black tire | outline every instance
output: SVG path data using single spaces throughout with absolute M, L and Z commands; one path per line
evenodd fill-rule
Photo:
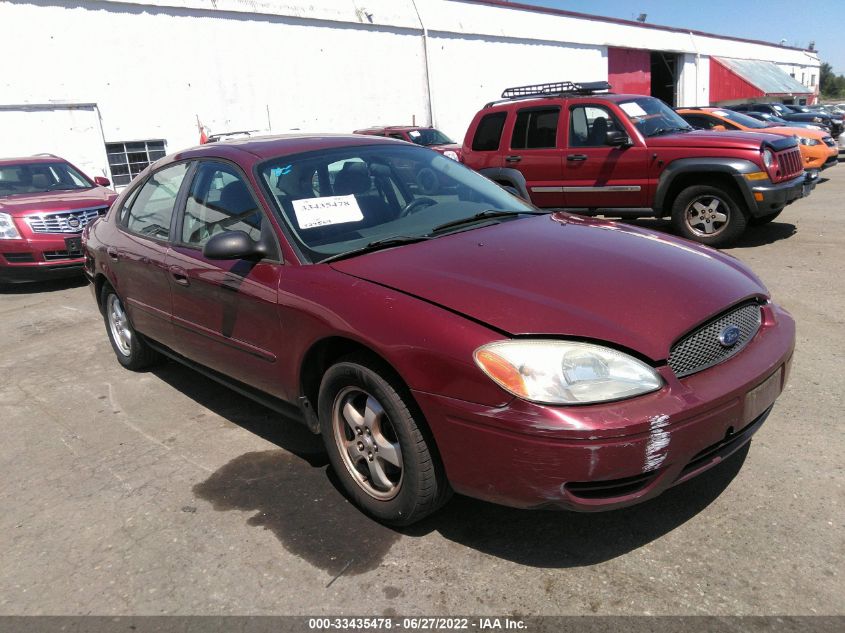
M 452 494 L 428 429 L 407 389 L 390 370 L 367 356 L 355 355 L 343 359 L 328 369 L 323 377 L 318 396 L 318 409 L 322 435 L 333 468 L 349 496 L 367 513 L 382 522 L 394 525 L 409 525 L 434 512 L 446 502 Z M 361 426 L 350 424 L 344 414 L 348 406 L 360 413 Z M 399 451 L 400 469 L 388 460 L 396 457 L 396 447 Z M 379 470 L 389 485 L 381 486 L 376 480 Z M 341 447 L 349 444 L 354 456 Z M 367 415 L 374 411 L 382 411 L 377 416 Z M 385 441 L 392 447 L 386 452 Z M 380 445 L 382 451 L 380 456 L 377 449 Z
M 749 223 L 753 226 L 759 226 L 767 224 L 774 220 L 782 213 L 783 209 L 782 209 L 770 214 L 765 216 L 759 217 L 751 217 Z
M 161 355 L 150 347 L 133 328 L 123 307 L 121 299 L 110 285 L 104 284 L 101 293 L 101 303 L 106 330 L 110 342 L 119 363 L 124 367 L 130 370 L 137 371 L 143 370 L 155 364 L 161 360 Z M 119 309 L 122 317 L 117 316 L 115 308 Z M 122 337 L 117 332 L 122 329 L 125 333 Z
M 682 190 L 672 204 L 671 222 L 675 232 L 686 238 L 713 247 L 722 247 L 731 244 L 743 234 L 748 223 L 747 215 L 743 206 L 737 201 L 732 193 L 720 187 L 708 185 L 694 185 Z

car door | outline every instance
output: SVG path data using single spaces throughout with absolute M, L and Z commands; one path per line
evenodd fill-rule
M 560 106 L 534 106 L 520 109 L 512 119 L 513 125 L 504 133 L 509 134 L 509 149 L 504 158 L 506 166 L 518 169 L 525 178 L 527 187 L 532 201 L 538 206 L 543 208 L 564 207 L 563 180 L 563 160 L 561 151 L 563 135 L 559 134 Z
M 564 201 L 567 208 L 639 208 L 645 206 L 648 183 L 648 166 L 647 151 L 637 138 L 605 104 L 578 102 L 568 108 L 569 123 L 567 127 L 566 146 L 564 153 Z M 634 144 L 626 147 L 609 146 L 606 142 L 607 131 L 619 131 L 628 134 Z
M 174 208 L 185 184 L 190 163 L 182 162 L 155 171 L 130 195 L 120 211 L 118 225 L 121 236 L 115 245 L 108 247 L 107 252 L 120 294 L 134 328 L 149 337 L 166 345 L 171 345 L 173 334 L 171 319 L 172 308 L 170 284 L 166 261 L 172 230 Z
M 179 341 L 173 348 L 187 358 L 269 393 L 280 395 L 278 381 L 274 366 L 284 355 L 284 342 L 281 334 L 277 306 L 278 285 L 283 268 L 275 235 L 243 172 L 232 164 L 220 161 L 203 161 L 198 164 L 177 221 L 177 235 L 166 261 L 173 302 L 173 325 Z M 275 252 L 260 260 L 211 260 L 203 255 L 203 247 L 213 235 L 228 231 L 243 231 L 256 241 L 263 238 L 273 244 Z

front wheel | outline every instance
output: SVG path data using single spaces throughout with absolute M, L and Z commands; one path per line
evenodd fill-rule
M 330 367 L 323 378 L 319 392 L 318 405 L 322 435 L 333 468 L 347 492 L 364 511 L 378 519 L 394 525 L 406 525 L 416 522 L 439 508 L 449 498 L 450 488 L 419 413 L 410 401 L 410 395 L 389 372 L 365 358 L 352 357 Z
M 104 285 L 102 292 L 102 299 L 101 304 L 104 310 L 104 319 L 109 339 L 116 356 L 121 365 L 128 369 L 136 371 L 144 369 L 154 364 L 160 359 L 160 355 L 147 344 L 132 327 L 119 296 L 109 285 Z
M 722 247 L 733 243 L 745 230 L 748 222 L 744 210 L 727 191 L 710 185 L 696 185 L 684 189 L 677 197 L 672 206 L 672 225 L 679 234 L 688 239 L 713 247 Z

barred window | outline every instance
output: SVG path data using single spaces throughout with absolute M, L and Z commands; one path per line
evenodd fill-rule
M 107 143 L 106 148 L 110 169 L 115 186 L 124 186 L 129 184 L 131 180 L 152 163 L 166 155 L 166 140 L 147 140 L 141 141 Z

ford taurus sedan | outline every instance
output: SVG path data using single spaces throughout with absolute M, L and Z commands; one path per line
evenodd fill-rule
M 641 502 L 710 468 L 746 444 L 766 419 L 787 378 L 794 342 L 794 322 L 746 265 L 713 249 L 620 223 L 537 210 L 457 162 L 428 149 L 385 138 L 357 136 L 293 136 L 223 142 L 177 153 L 153 164 L 122 193 L 106 216 L 84 231 L 86 269 L 118 362 L 137 371 L 167 355 L 321 433 L 332 464 L 349 495 L 370 515 L 393 524 L 410 524 L 439 508 L 453 491 L 521 509 L 551 506 L 583 511 L 605 510 Z

